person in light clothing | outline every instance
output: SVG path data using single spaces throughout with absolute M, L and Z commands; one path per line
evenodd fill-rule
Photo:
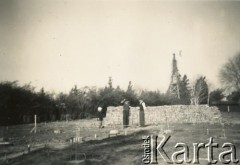
M 145 125 L 145 114 L 144 112 L 146 108 L 145 102 L 144 104 L 143 100 L 139 100 L 140 105 L 139 118 L 139 123 L 140 127 L 146 126 Z
M 99 125 L 99 129 L 103 127 L 102 125 L 103 121 L 102 107 L 98 107 L 98 115 Z

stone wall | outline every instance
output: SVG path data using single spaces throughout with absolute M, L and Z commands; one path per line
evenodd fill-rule
M 216 123 L 221 122 L 221 114 L 217 107 L 210 107 L 206 105 L 197 105 L 199 106 L 191 105 L 175 105 L 173 106 L 164 106 L 148 107 L 145 111 L 145 124 L 147 125 L 151 124 L 170 123 Z M 122 114 L 123 109 L 122 106 L 118 106 L 120 107 L 108 107 L 107 110 L 106 116 L 104 120 L 104 125 L 122 125 L 122 118 L 123 112 Z M 139 107 L 131 107 L 130 113 L 129 124 L 132 125 L 138 125 L 139 121 Z

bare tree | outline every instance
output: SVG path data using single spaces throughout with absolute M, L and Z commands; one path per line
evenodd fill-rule
M 240 53 L 235 56 L 229 59 L 227 63 L 224 65 L 220 71 L 220 72 L 219 76 L 221 81 L 223 85 L 226 90 L 231 91 L 240 90 Z

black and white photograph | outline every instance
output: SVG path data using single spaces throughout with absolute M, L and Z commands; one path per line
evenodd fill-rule
M 133 165 L 156 164 L 162 165 L 175 164 L 192 165 L 190 164 L 208 165 L 239 164 L 240 156 L 240 1 L 214 0 L 0 0 L 0 165 Z

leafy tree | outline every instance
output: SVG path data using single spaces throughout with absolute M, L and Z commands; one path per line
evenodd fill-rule
M 180 100 L 181 104 L 190 104 L 191 100 L 190 102 L 191 98 L 191 94 L 189 84 L 189 80 L 185 74 L 182 79 L 180 81 L 179 86 Z
M 87 96 L 88 89 L 87 87 L 80 89 L 79 90 L 76 84 L 70 91 L 68 96 L 67 99 L 66 105 L 67 109 L 67 114 L 70 114 L 72 119 L 83 118 L 84 118 L 84 114 L 86 111 L 86 106 L 88 99 L 86 96 Z
M 208 86 L 206 80 L 206 78 L 202 76 L 198 78 L 195 83 L 192 90 L 192 99 L 191 99 L 193 104 L 197 105 L 200 104 L 206 104 L 208 99 Z
M 173 98 L 167 94 L 163 94 L 159 92 L 161 91 L 149 91 L 145 90 L 141 92 L 140 97 L 148 106 L 154 106 L 167 105 L 174 104 L 178 101 L 176 101 L 177 98 L 175 97 Z
M 131 81 L 129 81 L 128 88 L 127 87 L 127 92 L 131 93 L 132 91 L 133 93 L 133 87 Z
M 209 100 L 210 98 L 210 103 L 214 103 L 212 102 L 219 103 L 224 97 L 223 90 L 221 89 L 217 89 L 211 92 L 209 98 L 210 96 Z
M 240 53 L 235 56 L 229 59 L 225 65 L 224 65 L 220 71 L 220 72 L 219 76 L 222 83 L 225 89 L 232 91 L 236 91 L 240 90 Z
M 103 106 L 103 112 L 105 113 L 107 109 L 108 106 L 119 106 L 121 101 L 122 99 L 123 101 L 124 95 L 124 91 L 119 88 L 121 87 L 114 89 L 113 89 L 105 87 L 106 88 L 100 89 L 99 94 L 100 95 L 99 104 L 102 108 Z
M 17 80 L 13 82 L 4 82 L 0 83 L 0 109 L 1 117 L 0 124 L 6 125 L 17 124 L 23 123 L 23 117 L 26 116 L 30 116 L 32 120 L 33 119 L 33 115 L 36 114 L 40 117 L 40 121 L 45 121 L 49 119 L 50 115 L 55 114 L 57 109 L 56 108 L 55 103 L 53 99 L 49 94 L 45 93 L 43 88 L 39 93 L 34 92 L 34 88 L 30 86 L 30 84 L 22 86 L 22 87 L 17 84 Z
M 139 104 L 138 100 L 137 95 L 133 89 L 133 87 L 131 81 L 129 81 L 128 87 L 124 95 L 124 98 L 128 100 L 132 106 L 137 106 Z
M 95 88 L 89 88 L 89 91 L 87 93 L 86 98 L 87 96 L 86 108 L 88 113 L 93 115 L 97 116 L 97 110 L 98 106 L 102 106 L 100 104 L 100 95 L 99 91 Z
M 227 96 L 227 100 L 232 103 L 240 103 L 240 91 L 235 91 L 231 93 L 231 94 Z
M 40 88 L 42 89 L 37 93 L 36 92 L 37 97 L 33 100 L 34 105 L 32 111 L 39 116 L 41 121 L 46 121 L 50 120 L 52 115 L 56 115 L 57 113 L 57 109 L 56 104 L 54 100 L 51 95 L 45 92 L 44 88 Z
M 56 105 L 58 110 L 57 117 L 58 119 L 62 119 L 62 115 L 66 115 L 67 113 L 67 108 L 66 104 L 67 104 L 68 95 L 61 92 L 61 93 L 58 94 L 56 98 Z

